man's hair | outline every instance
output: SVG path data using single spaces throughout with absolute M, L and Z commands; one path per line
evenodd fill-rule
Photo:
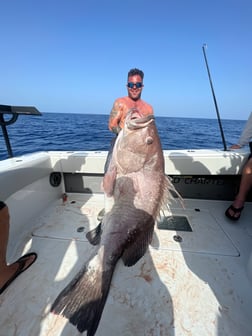
M 136 68 L 132 69 L 128 72 L 128 77 L 136 75 L 139 75 L 143 81 L 144 76 L 144 72 L 143 71 Z

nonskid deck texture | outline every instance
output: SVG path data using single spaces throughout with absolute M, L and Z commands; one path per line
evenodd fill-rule
M 134 267 L 126 268 L 120 260 L 112 280 L 110 291 L 96 335 L 101 336 L 154 336 L 158 335 L 169 336 L 193 335 L 246 336 L 252 335 L 252 284 L 247 274 L 248 250 L 252 248 L 252 231 L 250 225 L 252 214 L 251 206 L 246 208 L 238 224 L 231 224 L 224 216 L 224 212 L 229 202 L 185 200 L 185 211 L 176 203 L 172 204 L 170 212 L 166 211 L 164 215 L 182 216 L 186 217 L 193 231 L 156 230 L 151 247 L 144 257 Z M 50 206 L 36 221 L 36 228 L 21 254 L 29 250 L 38 252 L 38 258 L 35 264 L 17 279 L 0 298 L 0 336 L 71 336 L 80 335 L 74 326 L 62 317 L 49 313 L 50 306 L 58 294 L 72 278 L 87 259 L 93 248 L 87 241 L 85 237 L 86 232 L 97 224 L 97 214 L 103 207 L 103 195 L 68 194 L 68 200 L 64 205 L 60 199 Z M 174 236 L 181 238 L 174 241 Z

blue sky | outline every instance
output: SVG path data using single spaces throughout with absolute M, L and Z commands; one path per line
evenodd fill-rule
M 145 75 L 142 98 L 152 105 L 156 115 L 165 116 L 216 118 L 216 114 L 202 49 L 203 43 L 207 44 L 206 53 L 221 117 L 225 119 L 247 119 L 252 109 L 252 0 L 246 0 L 175 0 L 126 0 L 122 1 L 116 0 L 21 0 L 0 1 L 0 39 L 1 47 L 0 70 L 0 104 L 23 105 L 34 105 L 42 112 L 57 112 L 109 114 L 114 100 L 127 94 L 126 87 L 127 73 L 130 68 L 137 67 L 143 70 Z

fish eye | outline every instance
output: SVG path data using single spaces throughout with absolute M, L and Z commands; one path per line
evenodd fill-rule
M 149 135 L 146 139 L 146 142 L 148 145 L 153 143 L 153 138 L 150 136 Z

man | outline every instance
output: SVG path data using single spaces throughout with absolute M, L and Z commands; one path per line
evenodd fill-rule
M 121 98 L 116 99 L 110 114 L 109 123 L 109 128 L 113 133 L 118 134 L 123 127 L 125 119 L 127 112 L 131 109 L 136 109 L 144 115 L 153 114 L 153 110 L 152 106 L 142 100 L 141 97 L 142 91 L 144 86 L 143 82 L 144 74 L 142 70 L 136 69 L 131 69 L 128 73 L 128 78 L 127 85 L 128 96 Z
M 244 209 L 244 206 L 248 193 L 252 188 L 252 144 L 250 141 L 250 146 L 251 154 L 250 154 L 247 162 L 243 168 L 241 180 L 238 193 L 235 198 L 233 202 L 226 211 L 225 214 L 230 220 L 236 221 L 240 218 L 242 210 Z M 248 144 L 252 137 L 252 113 L 251 113 L 239 140 L 237 144 L 231 146 L 230 149 L 237 149 L 241 148 L 245 145 Z
M 112 155 L 113 149 L 117 136 L 121 130 L 123 128 L 126 116 L 129 110 L 136 109 L 144 116 L 148 115 L 153 114 L 153 107 L 141 99 L 141 96 L 144 85 L 143 82 L 144 75 L 143 71 L 136 68 L 129 70 L 128 74 L 126 88 L 127 86 L 128 96 L 116 99 L 114 103 L 110 114 L 109 123 L 109 128 L 116 136 L 112 139 L 110 148 L 105 164 L 104 169 L 104 173 L 107 172 Z M 109 201 L 105 196 L 105 208 L 100 211 L 97 218 L 100 222 L 105 213 L 111 208 L 111 204 L 108 205 Z
M 106 174 L 111 157 L 116 137 L 124 125 L 126 115 L 128 111 L 132 109 L 136 109 L 144 115 L 142 116 L 153 114 L 153 107 L 141 99 L 141 96 L 144 85 L 143 82 L 144 74 L 141 70 L 134 68 L 129 71 L 128 74 L 126 88 L 127 86 L 128 96 L 116 99 L 114 103 L 110 114 L 109 123 L 109 128 L 112 132 L 116 134 L 115 138 L 111 142 L 111 146 L 105 165 L 104 171 Z
M 6 258 L 6 254 L 9 234 L 9 220 L 10 218 L 8 208 L 4 202 L 0 201 L 0 296 L 8 287 L 19 275 L 30 267 L 35 261 L 37 257 L 37 253 L 29 253 L 25 255 L 20 258 L 15 262 L 7 266 Z

